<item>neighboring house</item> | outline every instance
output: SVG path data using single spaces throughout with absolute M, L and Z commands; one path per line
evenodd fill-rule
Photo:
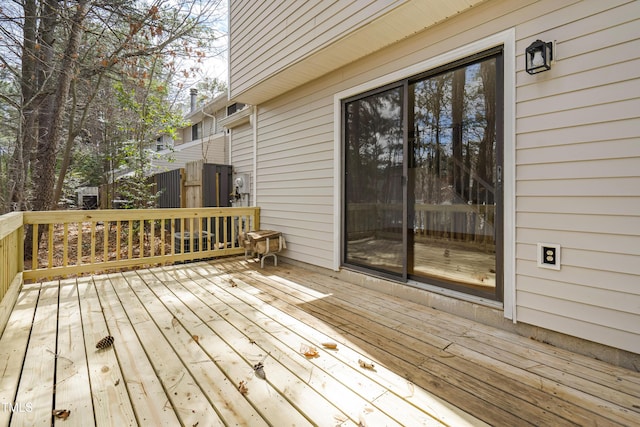
M 372 285 L 371 275 L 392 279 L 377 286 L 384 291 L 613 361 L 640 355 L 640 1 L 510 0 L 287 1 L 253 2 L 230 0 L 229 101 L 252 105 L 241 119 L 227 120 L 234 171 L 251 175 L 253 204 L 261 207 L 261 228 L 279 230 L 286 234 L 289 259 L 329 269 L 362 272 L 362 286 Z M 525 50 L 536 40 L 553 43 L 551 69 L 534 75 L 525 72 Z M 537 63 L 540 54 L 529 56 Z
M 185 206 L 190 207 L 211 206 L 248 206 L 250 202 L 251 181 L 249 173 L 231 174 L 231 170 L 222 165 L 230 165 L 232 160 L 242 165 L 241 156 L 237 155 L 232 159 L 230 155 L 230 144 L 233 139 L 237 143 L 238 139 L 233 133 L 233 127 L 249 121 L 251 108 L 241 103 L 229 103 L 226 93 L 216 97 L 211 101 L 199 107 L 197 103 L 197 90 L 191 89 L 190 110 L 185 116 L 188 125 L 178 130 L 175 142 L 165 135 L 158 136 L 156 143 L 156 152 L 152 159 L 149 173 L 156 176 L 156 180 L 161 179 L 166 191 L 160 202 L 160 206 Z M 212 188 L 216 188 L 217 192 L 215 197 L 211 194 Z M 238 178 L 242 185 L 237 184 Z
M 223 94 L 216 97 L 211 101 L 200 107 L 196 104 L 197 91 L 191 90 L 191 107 L 189 113 L 185 115 L 185 120 L 189 122 L 188 126 L 178 130 L 178 136 L 175 141 L 165 135 L 159 135 L 156 144 L 156 154 L 152 161 L 151 173 L 155 173 L 182 168 L 189 162 L 203 160 L 207 163 L 224 164 L 229 164 L 228 150 L 229 146 L 225 131 L 221 125 L 221 121 L 227 116 L 227 94 Z

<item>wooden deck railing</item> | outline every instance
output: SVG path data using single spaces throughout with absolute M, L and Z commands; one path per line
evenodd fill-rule
M 33 227 L 33 247 L 30 264 L 26 262 L 23 275 L 25 280 L 68 275 L 143 266 L 245 253 L 238 240 L 239 233 L 259 228 L 259 208 L 191 208 L 184 209 L 116 210 L 31 212 L 24 212 L 24 225 Z M 44 233 L 37 246 L 37 235 Z
M 239 233 L 259 229 L 259 207 L 241 208 L 208 208 L 74 211 L 20 212 L 0 216 L 0 303 L 0 334 L 6 321 L 3 317 L 6 304 L 4 296 L 16 291 L 24 281 L 67 276 L 84 273 L 95 273 L 135 267 L 157 265 L 245 253 L 238 239 Z M 23 243 L 29 226 L 33 229 L 32 249 L 29 260 L 25 260 Z
M 19 212 L 15 212 L 0 216 L 0 334 L 1 336 L 7 322 L 22 282 L 23 260 L 23 214 Z

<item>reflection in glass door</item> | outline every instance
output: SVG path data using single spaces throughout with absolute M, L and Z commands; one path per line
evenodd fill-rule
M 499 110 L 498 105 L 496 71 L 496 56 L 423 78 L 412 83 L 409 88 L 409 178 L 408 182 L 409 212 L 409 234 L 408 275 L 412 277 L 446 285 L 471 293 L 500 299 L 496 284 L 497 261 L 496 256 L 497 232 L 501 215 L 496 208 L 501 200 L 501 148 L 497 135 Z
M 366 96 L 344 104 L 345 136 L 345 210 L 344 214 L 345 234 L 345 262 L 351 264 L 394 274 L 402 274 L 404 266 L 403 233 L 403 158 L 402 87 L 398 87 Z
M 431 284 L 495 300 L 502 300 L 502 181 L 502 49 L 498 47 L 458 62 L 353 98 L 343 102 L 344 177 L 343 258 L 345 264 L 407 280 Z

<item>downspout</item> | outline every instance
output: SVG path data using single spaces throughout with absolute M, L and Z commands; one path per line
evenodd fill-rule
M 207 161 L 207 157 L 208 154 L 209 144 L 211 141 L 211 136 L 215 135 L 215 131 L 217 123 L 216 117 L 207 113 L 203 110 L 202 112 L 203 116 L 207 117 L 212 118 L 212 123 L 209 134 L 207 136 L 207 140 L 206 142 L 207 148 L 205 152 L 204 129 L 204 119 L 203 122 L 203 135 L 201 149 L 202 157 L 206 164 Z
M 253 188 L 252 195 L 251 206 L 257 206 L 257 126 L 258 108 L 257 104 L 254 108 L 252 116 L 253 138 Z
M 226 133 L 227 136 L 228 134 L 228 164 L 231 165 L 232 165 L 232 130 L 231 128 L 227 128 Z

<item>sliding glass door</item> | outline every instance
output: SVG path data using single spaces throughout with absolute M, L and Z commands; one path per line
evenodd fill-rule
M 427 283 L 497 300 L 502 300 L 501 250 L 502 221 L 502 49 L 495 49 L 400 82 L 396 85 L 360 95 L 343 103 L 345 156 L 344 163 L 344 263 L 408 280 Z
M 497 209 L 501 204 L 501 163 L 502 155 L 497 130 L 501 122 L 498 117 L 501 112 L 498 101 L 497 68 L 499 56 L 492 56 L 413 80 L 409 86 L 409 178 L 408 182 L 409 212 L 408 273 L 409 277 L 458 289 L 471 293 L 498 299 L 496 283 L 498 264 L 496 247 L 501 215 Z
M 404 265 L 403 232 L 403 176 L 404 148 L 402 110 L 403 112 L 403 87 L 395 87 L 364 96 L 344 104 L 344 118 L 346 125 L 344 137 L 346 142 L 345 157 L 345 187 L 346 209 L 344 213 L 345 231 L 345 261 L 350 264 L 357 265 L 393 274 L 402 274 Z

